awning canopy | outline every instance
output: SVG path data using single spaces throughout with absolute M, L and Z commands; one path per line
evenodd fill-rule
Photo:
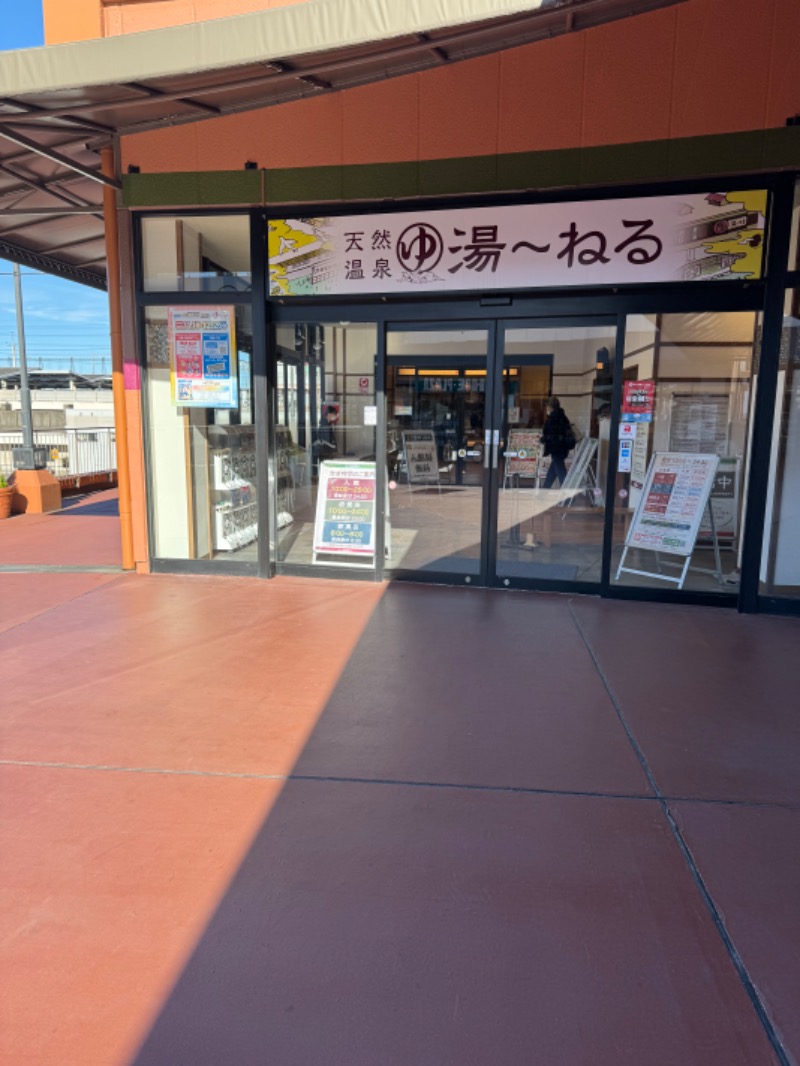
M 116 136 L 251 110 L 361 85 L 483 55 L 677 3 L 681 0 L 540 0 L 312 0 L 294 6 L 120 37 L 0 54 L 0 256 L 100 288 L 105 288 L 105 252 L 100 172 L 97 150 Z

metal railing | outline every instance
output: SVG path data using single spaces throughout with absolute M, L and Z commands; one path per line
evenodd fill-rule
M 69 477 L 116 471 L 115 431 L 113 427 L 92 427 L 88 428 L 68 428 L 56 430 L 34 430 L 34 445 L 47 448 L 47 468 L 55 477 Z M 0 430 L 0 472 L 8 476 L 14 469 L 12 450 L 23 445 L 22 431 Z

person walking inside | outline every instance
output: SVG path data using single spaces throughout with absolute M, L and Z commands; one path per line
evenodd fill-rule
M 576 443 L 570 423 L 557 397 L 551 397 L 547 403 L 547 415 L 542 433 L 543 455 L 550 458 L 550 465 L 545 478 L 544 487 L 551 488 L 557 479 L 562 486 L 566 476 L 565 459 Z

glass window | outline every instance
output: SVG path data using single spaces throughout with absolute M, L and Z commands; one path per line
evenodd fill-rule
M 699 490 L 685 479 L 690 470 L 699 471 L 702 461 L 691 464 L 691 457 L 709 455 L 720 457 L 711 491 L 712 516 L 705 507 L 682 584 L 683 589 L 733 593 L 738 591 L 743 521 L 743 503 L 750 447 L 755 342 L 758 319 L 752 312 L 628 316 L 623 371 L 623 401 L 615 500 L 612 578 L 617 584 L 665 588 L 678 588 L 687 555 L 675 553 L 692 509 L 690 497 Z M 647 476 L 655 457 L 666 453 L 679 459 L 658 460 L 671 466 L 654 468 L 655 478 L 651 486 Z M 633 525 L 638 541 L 630 540 L 623 571 L 618 568 Z M 640 525 L 633 520 L 641 503 Z M 657 547 L 643 547 L 648 541 Z
M 276 473 L 277 483 L 278 569 L 315 564 L 374 569 L 376 525 L 375 449 L 376 445 L 375 369 L 377 352 L 377 328 L 373 323 L 279 323 L 275 329 L 276 356 Z
M 800 597 L 800 289 L 786 293 L 778 379 L 777 398 L 772 437 L 772 447 L 761 572 L 761 592 L 770 595 Z
M 142 221 L 143 288 L 145 292 L 165 291 L 231 293 L 249 291 L 251 286 L 250 243 L 250 225 L 248 216 L 170 216 L 146 217 Z
M 800 270 L 800 181 L 795 186 L 794 204 L 792 217 L 790 247 L 789 258 L 789 270 Z
M 150 472 L 150 492 L 154 551 L 157 558 L 257 561 L 258 511 L 256 501 L 256 458 L 252 384 L 252 336 L 250 307 L 235 308 L 235 337 L 230 347 L 231 363 L 229 380 L 221 376 L 226 368 L 224 330 L 214 329 L 205 334 L 187 329 L 179 332 L 180 321 L 174 317 L 171 339 L 169 307 L 147 307 L 145 314 L 146 363 Z M 231 408 L 180 405 L 181 369 L 189 375 L 207 372 L 213 387 L 231 388 L 228 401 L 236 403 Z M 179 337 L 178 359 L 199 359 L 200 366 L 179 365 L 175 376 L 176 337 Z M 188 309 L 193 313 L 207 310 L 201 307 Z

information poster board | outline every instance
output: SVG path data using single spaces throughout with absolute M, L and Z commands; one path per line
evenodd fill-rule
M 687 557 L 692 553 L 706 506 L 715 480 L 720 457 L 714 454 L 655 453 L 646 477 L 641 499 L 631 523 L 625 546 Z
M 729 547 L 736 544 L 738 536 L 740 465 L 740 459 L 734 458 L 721 458 L 711 494 L 711 506 L 713 510 L 715 532 L 719 543 Z M 710 540 L 713 534 L 705 511 L 698 536 L 702 540 Z
M 630 492 L 628 501 L 630 510 L 635 510 L 641 498 L 647 474 L 650 433 L 650 425 L 645 423 L 636 425 L 636 432 L 631 453 Z
M 510 429 L 509 434 L 508 446 L 505 455 L 507 466 L 507 474 L 531 477 L 536 476 L 540 449 L 541 435 L 540 430 L 518 429 Z
M 375 543 L 376 467 L 374 462 L 325 461 L 321 463 L 316 508 L 313 547 L 314 554 L 354 555 L 374 559 Z
M 403 444 L 409 483 L 424 483 L 437 482 L 439 478 L 439 469 L 436 440 L 434 432 L 430 430 L 415 430 L 402 432 Z
M 655 381 L 651 379 L 637 381 L 626 381 L 623 386 L 622 423 L 648 423 L 653 421 L 653 417 L 655 401 Z
M 170 307 L 168 311 L 168 324 L 172 393 L 173 403 L 180 407 L 237 409 L 239 401 L 234 307 Z

